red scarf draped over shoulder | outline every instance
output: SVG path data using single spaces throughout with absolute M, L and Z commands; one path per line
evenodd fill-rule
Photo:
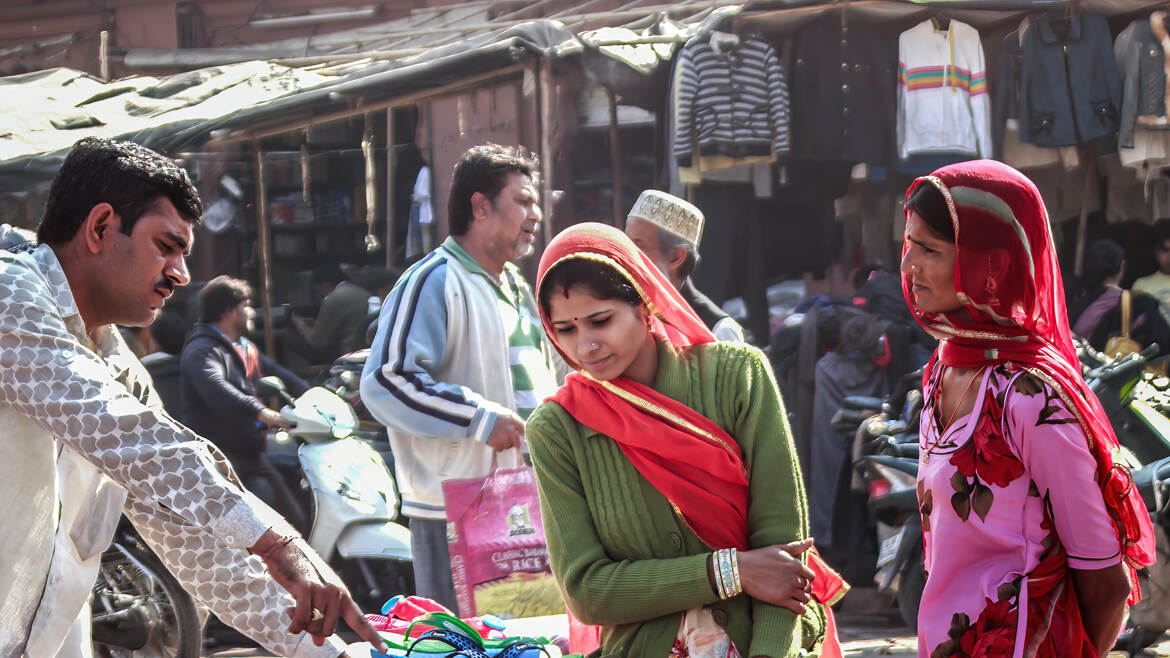
M 1099 400 L 1083 380 L 1068 321 L 1061 276 L 1045 206 L 1036 185 L 1018 171 L 998 161 L 980 160 L 949 165 L 915 181 L 907 192 L 907 200 L 917 185 L 933 185 L 945 198 L 955 233 L 956 255 L 954 286 L 967 315 L 925 313 L 916 307 L 909 274 L 903 273 L 903 291 L 913 314 L 923 327 L 941 342 L 925 373 L 926 379 L 937 362 L 954 367 L 992 366 L 1007 363 L 1026 370 L 1052 387 L 1078 419 L 1097 465 L 1096 478 L 1116 530 L 1132 583 L 1129 604 L 1141 599 L 1135 569 L 1153 563 L 1155 553 L 1151 521 L 1127 467 L 1113 460 L 1119 444 Z
M 613 439 L 638 471 L 665 496 L 681 519 L 707 546 L 714 548 L 748 549 L 749 474 L 737 442 L 717 424 L 687 406 L 653 389 L 623 377 L 601 382 L 579 371 L 570 375 L 552 398 L 583 424 Z M 624 233 L 602 223 L 581 223 L 568 228 L 551 241 L 541 257 L 536 290 L 540 291 L 546 275 L 558 264 L 569 259 L 586 259 L 611 267 L 634 286 L 652 315 L 651 332 L 679 347 L 716 341 L 713 335 L 670 282 Z M 809 551 L 809 565 L 816 573 L 813 596 L 822 603 L 834 603 L 848 588 L 841 577 L 824 564 L 814 550 Z M 554 346 L 557 342 L 548 316 L 541 308 L 541 321 Z M 568 363 L 576 365 L 571 356 L 560 351 Z

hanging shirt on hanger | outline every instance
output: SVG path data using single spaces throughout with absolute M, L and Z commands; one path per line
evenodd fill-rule
M 900 158 L 905 159 L 912 155 L 936 152 L 963 152 L 985 158 L 992 157 L 990 102 L 987 91 L 984 55 L 978 31 L 966 24 L 952 19 L 946 31 L 937 29 L 930 19 L 900 34 L 899 53 L 897 139 Z
M 676 73 L 678 77 L 675 107 L 674 153 L 679 166 L 690 167 L 697 156 L 723 155 L 738 158 L 758 156 L 786 157 L 790 149 L 788 88 L 780 61 L 774 49 L 763 39 L 756 37 L 741 38 L 716 31 L 713 35 L 692 37 L 680 52 Z

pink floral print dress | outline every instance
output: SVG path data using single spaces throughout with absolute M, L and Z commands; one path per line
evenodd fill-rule
M 1066 656 L 1059 639 L 1069 624 L 1079 624 L 1079 613 L 1055 604 L 1067 582 L 1059 576 L 1065 562 L 1073 569 L 1101 569 L 1120 562 L 1119 542 L 1095 478 L 1095 462 L 1080 424 L 1054 390 L 1040 379 L 1009 364 L 988 367 L 980 374 L 974 411 L 943 429 L 934 401 L 943 366 L 937 365 L 927 386 L 921 426 L 918 495 L 922 517 L 927 578 L 919 612 L 919 654 L 920 658 Z

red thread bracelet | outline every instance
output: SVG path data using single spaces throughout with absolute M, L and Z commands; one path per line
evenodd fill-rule
M 263 559 L 267 559 L 277 550 L 289 544 L 298 538 L 296 535 L 287 535 L 279 538 L 269 547 L 262 552 L 256 552 L 255 554 Z

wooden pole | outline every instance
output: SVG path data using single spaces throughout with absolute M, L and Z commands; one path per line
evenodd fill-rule
M 264 320 L 264 336 L 265 352 L 270 355 L 275 355 L 275 340 L 273 326 L 271 288 L 271 261 L 266 187 L 264 177 L 264 161 L 259 141 L 253 141 L 253 147 L 255 152 L 256 208 L 258 251 L 260 268 L 259 275 L 260 298 Z
M 612 89 L 606 89 L 609 102 L 611 165 L 613 180 L 613 225 L 624 230 L 625 224 L 624 199 L 623 190 L 622 158 L 620 142 L 616 94 Z
M 374 136 L 372 124 L 372 113 L 367 113 L 364 117 L 364 127 L 361 145 L 363 155 L 364 173 L 364 189 L 366 205 L 366 210 L 364 219 L 367 229 L 364 244 L 367 254 L 375 251 L 381 246 L 380 241 L 374 233 L 373 228 L 375 220 L 377 192 L 376 185 L 376 165 L 374 157 Z
M 396 201 L 395 190 L 396 155 L 394 108 L 386 108 L 387 118 L 387 133 L 386 170 L 387 174 L 386 187 L 386 221 L 384 242 L 385 246 L 385 263 L 387 268 L 392 268 L 394 264 L 394 241 L 395 233 L 394 229 Z
M 553 173 L 552 127 L 553 117 L 553 88 L 551 72 L 551 59 L 539 60 L 540 118 L 540 156 L 542 172 L 542 185 L 541 196 L 544 207 L 544 213 L 542 234 L 545 246 L 550 242 L 553 234 L 552 221 L 553 201 L 551 191 Z
M 1089 203 L 1091 198 L 1092 186 L 1096 184 L 1096 169 L 1095 150 L 1091 144 L 1078 145 L 1078 153 L 1084 168 L 1084 176 L 1081 199 L 1081 206 L 1078 224 L 1077 239 L 1074 266 L 1074 272 L 1077 277 L 1082 276 L 1087 242 Z
M 110 78 L 109 69 L 109 30 L 101 30 L 99 37 L 99 73 L 102 80 L 108 82 Z

